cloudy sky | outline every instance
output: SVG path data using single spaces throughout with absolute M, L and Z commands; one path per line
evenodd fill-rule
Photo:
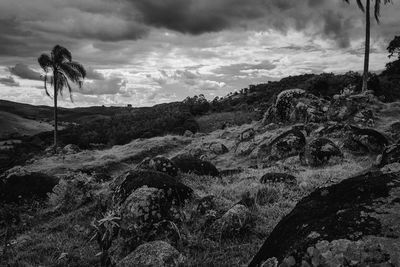
M 147 106 L 170 101 L 179 101 L 188 96 L 203 94 L 209 99 L 255 84 L 279 79 L 286 76 L 307 73 L 361 71 L 363 59 L 363 15 L 353 0 L 349 6 L 341 0 L 0 0 L 0 98 L 24 103 L 52 105 L 52 100 L 45 95 L 37 61 L 40 54 L 49 52 L 54 45 L 59 44 L 71 50 L 74 60 L 81 62 L 89 72 L 82 90 L 75 89 L 73 104 L 67 96 L 60 104 L 67 107 L 99 105 L 122 105 Z M 386 50 L 389 41 L 400 34 L 400 2 L 394 0 L 393 4 L 381 8 L 381 25 L 372 24 L 371 70 L 381 71 L 388 60 Z

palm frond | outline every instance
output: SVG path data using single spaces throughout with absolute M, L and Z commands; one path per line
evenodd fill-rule
M 51 56 L 53 61 L 58 64 L 65 62 L 63 61 L 68 61 L 69 63 L 72 59 L 72 56 L 70 51 L 67 49 L 59 45 L 57 45 L 52 49 L 51 54 Z
M 46 95 L 50 97 L 51 99 L 51 97 L 47 89 L 47 78 L 48 80 L 47 76 L 47 72 L 44 76 L 44 86 Z
M 365 12 L 365 10 L 364 6 L 361 1 L 362 0 L 358 0 L 356 1 L 358 6 L 362 11 L 363 12 Z
M 49 69 L 50 69 L 52 65 L 52 61 L 49 55 L 47 54 L 41 54 L 43 55 L 39 56 L 38 61 L 39 64 L 43 70 L 47 73 Z

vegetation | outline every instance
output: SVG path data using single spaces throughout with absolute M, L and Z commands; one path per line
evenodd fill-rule
M 54 89 L 53 95 L 54 103 L 54 147 L 57 147 L 58 118 L 57 104 L 57 100 L 58 94 L 62 95 L 63 90 L 65 87 L 68 88 L 71 100 L 72 102 L 72 90 L 69 81 L 78 84 L 80 88 L 84 79 L 86 75 L 86 71 L 82 65 L 78 62 L 72 61 L 72 57 L 71 52 L 62 46 L 57 45 L 51 50 L 51 55 L 43 54 L 38 58 L 38 62 L 41 67 L 45 72 L 44 79 L 44 86 L 46 94 L 50 96 L 47 90 L 47 83 L 49 79 Z M 48 72 L 52 72 L 52 77 L 48 77 Z
M 366 0 L 366 5 L 365 9 L 364 6 L 361 0 L 356 0 L 358 6 L 364 13 L 365 11 L 366 21 L 366 25 L 365 44 L 364 63 L 363 80 L 362 87 L 362 91 L 367 91 L 368 89 L 369 66 L 370 43 L 370 10 L 371 0 Z M 374 15 L 377 22 L 379 23 L 380 12 L 381 0 L 375 0 L 374 11 Z M 391 0 L 383 0 L 385 5 L 391 2 Z M 349 0 L 343 0 L 348 3 L 349 3 Z

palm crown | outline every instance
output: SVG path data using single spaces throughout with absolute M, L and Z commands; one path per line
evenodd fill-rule
M 46 54 L 42 54 L 38 59 L 39 64 L 46 73 L 44 77 L 44 81 L 45 91 L 48 96 L 50 96 L 47 90 L 47 84 L 49 80 L 52 85 L 54 83 L 55 94 L 54 97 L 59 93 L 62 95 L 63 88 L 68 88 L 72 102 L 72 90 L 69 81 L 77 84 L 81 89 L 83 80 L 86 76 L 86 71 L 83 66 L 79 63 L 72 60 L 71 52 L 67 49 L 57 44 L 52 50 L 50 55 Z M 53 71 L 53 78 L 49 79 L 47 75 L 49 71 Z
M 375 0 L 374 13 L 375 18 L 378 23 L 379 23 L 380 12 L 380 8 L 382 0 Z M 361 0 L 356 0 L 358 6 L 364 13 L 365 11 L 365 9 L 363 4 Z M 383 0 L 384 4 L 387 4 L 392 2 L 392 0 Z M 348 3 L 349 3 L 350 0 L 343 0 Z

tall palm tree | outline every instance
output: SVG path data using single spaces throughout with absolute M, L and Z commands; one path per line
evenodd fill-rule
M 369 64 L 370 44 L 370 10 L 371 0 L 366 0 L 366 5 L 365 9 L 364 6 L 361 0 L 356 0 L 358 7 L 365 13 L 366 19 L 366 24 L 365 45 L 364 66 L 363 74 L 363 78 L 362 91 L 367 91 L 368 89 L 368 83 L 367 85 L 368 79 Z M 380 12 L 381 0 L 375 0 L 374 11 L 374 15 L 377 22 L 379 23 Z M 391 0 L 383 0 L 384 4 L 390 3 L 393 1 Z M 348 3 L 349 3 L 349 0 L 343 0 Z
M 58 94 L 62 95 L 63 88 L 68 88 L 70 96 L 72 102 L 72 91 L 69 81 L 77 84 L 81 89 L 83 81 L 86 76 L 86 71 L 83 66 L 79 63 L 72 60 L 71 52 L 65 48 L 57 44 L 52 50 L 50 55 L 46 54 L 42 54 L 38 59 L 39 64 L 45 72 L 44 79 L 44 86 L 46 94 L 50 97 L 50 95 L 47 89 L 47 83 L 50 82 L 53 86 L 54 91 L 53 95 L 54 103 L 54 149 L 57 145 L 58 120 L 57 103 L 57 98 Z M 48 77 L 47 73 L 52 71 L 53 77 Z

